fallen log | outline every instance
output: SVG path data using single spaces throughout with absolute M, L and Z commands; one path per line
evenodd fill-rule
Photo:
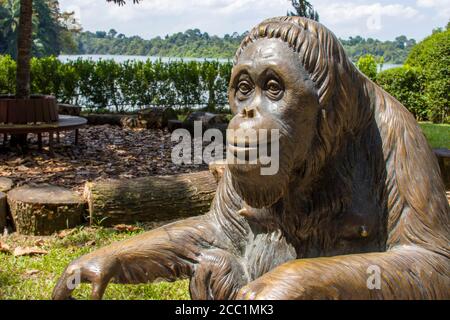
M 80 224 L 85 210 L 85 203 L 76 192 L 59 187 L 45 184 L 46 185 L 28 185 L 16 188 L 8 192 L 7 199 L 13 221 L 17 232 L 21 234 L 34 235 L 49 235 L 56 231 L 74 227 Z
M 216 190 L 217 184 L 212 174 L 207 171 L 169 176 L 155 176 L 131 179 L 107 180 L 86 183 L 84 197 L 88 204 L 90 220 L 91 224 L 111 225 L 123 223 L 150 222 L 167 221 L 206 213 L 209 209 Z
M 116 114 L 89 114 L 84 116 L 87 120 L 89 125 L 106 125 L 104 124 L 115 125 L 120 126 L 122 118 L 126 117 L 126 115 Z

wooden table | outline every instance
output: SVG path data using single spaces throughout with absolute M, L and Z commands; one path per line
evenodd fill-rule
M 8 134 L 20 134 L 33 133 L 38 135 L 38 144 L 40 151 L 42 148 L 42 133 L 49 132 L 49 150 L 52 155 L 53 153 L 54 135 L 52 134 L 57 133 L 57 138 L 59 141 L 59 132 L 64 131 L 70 131 L 75 130 L 75 145 L 78 144 L 79 136 L 79 129 L 87 124 L 87 119 L 80 117 L 74 116 L 60 115 L 58 122 L 41 124 L 16 124 L 18 125 L 8 124 L 0 125 L 0 133 L 3 133 L 4 137 L 4 142 L 6 142 Z

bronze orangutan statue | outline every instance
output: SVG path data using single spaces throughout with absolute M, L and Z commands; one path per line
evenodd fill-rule
M 82 281 L 92 283 L 92 298 L 100 300 L 110 280 L 120 283 L 144 283 L 159 280 L 189 279 L 192 299 L 450 299 L 449 216 L 450 211 L 436 159 L 413 117 L 400 103 L 359 72 L 347 57 L 342 46 L 333 34 L 319 23 L 301 17 L 282 17 L 266 20 L 252 30 L 242 43 L 237 53 L 229 87 L 229 103 L 235 115 L 228 128 L 280 129 L 279 173 L 271 176 L 260 176 L 259 164 L 229 164 L 219 184 L 216 196 L 208 214 L 169 224 L 122 242 L 116 243 L 81 257 L 68 266 L 54 289 L 53 299 L 68 299 L 73 289 L 67 286 L 67 280 L 78 271 Z M 368 288 L 368 270 L 374 266 L 380 271 L 380 288 Z

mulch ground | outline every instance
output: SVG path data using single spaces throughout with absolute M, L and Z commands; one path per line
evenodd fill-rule
M 81 192 L 86 181 L 92 181 L 109 178 L 131 178 L 155 175 L 168 175 L 206 170 L 207 164 L 199 165 L 177 165 L 171 162 L 172 147 L 178 142 L 172 142 L 170 131 L 163 130 L 130 129 L 107 125 L 89 126 L 80 130 L 80 140 L 77 146 L 73 144 L 74 132 L 60 133 L 60 143 L 55 143 L 55 156 L 51 157 L 46 146 L 47 140 L 44 136 L 44 151 L 37 151 L 36 135 L 29 135 L 30 144 L 28 152 L 23 155 L 5 148 L 0 148 L 0 176 L 11 178 L 17 186 L 30 183 L 48 183 L 72 189 Z

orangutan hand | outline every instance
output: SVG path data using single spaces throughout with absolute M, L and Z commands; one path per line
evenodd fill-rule
M 113 276 L 117 275 L 120 267 L 118 262 L 113 255 L 86 255 L 72 262 L 66 269 L 58 281 L 55 287 L 52 295 L 52 299 L 57 300 L 71 299 L 72 291 L 76 288 L 78 284 L 85 282 L 91 283 L 92 287 L 91 298 L 95 300 L 101 299 L 108 284 Z

